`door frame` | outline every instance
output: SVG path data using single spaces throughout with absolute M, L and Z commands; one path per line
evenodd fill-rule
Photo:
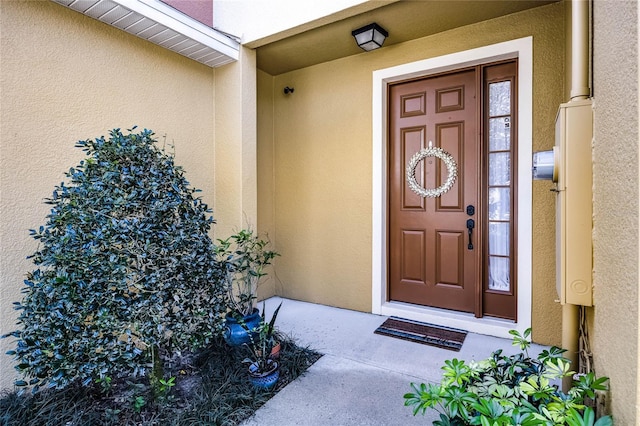
M 532 132 L 533 40 L 532 36 L 518 39 L 374 71 L 373 75 L 372 148 L 373 153 L 372 176 L 373 180 L 372 197 L 372 312 L 379 315 L 397 316 L 424 322 L 463 329 L 473 332 L 500 337 L 511 338 L 507 331 L 514 329 L 522 332 L 531 325 L 532 279 L 531 267 L 532 255 Z M 518 146 L 517 209 L 518 213 L 517 270 L 518 298 L 517 302 L 518 322 L 493 318 L 475 318 L 473 314 L 463 313 L 393 301 L 388 300 L 388 280 L 387 276 L 388 242 L 387 234 L 388 208 L 388 155 L 387 150 L 388 136 L 388 84 L 412 78 L 417 78 L 477 65 L 518 57 Z

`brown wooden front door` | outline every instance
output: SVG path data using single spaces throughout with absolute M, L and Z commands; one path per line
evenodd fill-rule
M 479 66 L 446 74 L 394 84 L 389 87 L 389 300 L 472 313 L 478 317 L 487 315 L 516 320 L 515 257 L 514 173 L 511 160 L 515 153 L 515 93 L 505 90 L 515 86 L 516 61 L 505 63 Z M 407 166 L 414 154 L 428 146 L 430 142 L 448 153 L 457 162 L 457 177 L 451 189 L 437 197 L 424 197 L 414 192 L 408 184 Z M 415 167 L 415 180 L 424 189 L 434 189 L 441 186 L 449 174 L 445 163 L 438 157 L 426 157 Z M 469 234 L 468 221 L 473 221 L 473 228 Z
M 468 312 L 476 312 L 476 294 L 480 261 L 479 250 L 471 248 L 466 224 L 468 219 L 477 220 L 477 214 L 467 215 L 467 206 L 478 207 L 479 145 L 476 69 L 394 85 L 390 88 L 389 215 L 389 250 L 390 296 L 391 300 Z M 428 148 L 429 141 L 448 152 L 457 162 L 458 175 L 453 187 L 439 197 L 425 198 L 412 191 L 407 182 L 406 168 L 412 156 L 422 148 Z M 439 158 L 427 157 L 419 163 L 415 170 L 416 182 L 424 188 L 433 189 L 438 187 L 448 178 L 447 168 Z M 480 231 L 475 226 L 471 236 L 473 247 L 479 244 Z

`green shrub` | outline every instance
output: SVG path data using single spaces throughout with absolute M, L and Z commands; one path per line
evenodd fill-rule
M 464 426 L 468 425 L 499 426 L 519 425 L 524 426 L 608 426 L 613 423 L 609 415 L 595 421 L 593 410 L 584 406 L 585 398 L 595 398 L 595 390 L 605 390 L 608 378 L 596 378 L 593 372 L 580 376 L 565 395 L 556 384 L 561 378 L 575 375 L 570 369 L 570 361 L 562 356 L 565 350 L 555 347 L 542 351 L 536 359 L 528 356 L 530 328 L 522 335 L 515 330 L 509 331 L 514 337 L 513 344 L 523 351 L 511 356 L 502 355 L 502 350 L 495 351 L 489 359 L 477 363 L 454 359 L 445 361 L 443 378 L 441 384 L 411 384 L 413 392 L 405 394 L 405 406 L 412 406 L 414 415 L 433 409 L 440 413 L 440 419 L 432 423 L 437 426 Z
M 30 233 L 40 244 L 32 259 L 37 268 L 28 274 L 22 302 L 16 302 L 19 329 L 9 334 L 17 339 L 16 349 L 8 352 L 17 362 L 16 368 L 25 376 L 15 384 L 23 386 L 62 388 L 73 382 L 100 383 L 114 379 L 139 376 L 162 379 L 162 363 L 179 352 L 204 346 L 220 332 L 224 310 L 226 264 L 216 261 L 215 249 L 208 234 L 213 220 L 207 207 L 186 180 L 182 168 L 175 165 L 173 157 L 157 147 L 151 131 L 125 134 L 115 128 L 108 138 L 80 141 L 75 145 L 87 153 L 87 158 L 65 175 L 71 182 L 56 187 L 51 198 L 46 201 L 52 208 L 45 225 Z

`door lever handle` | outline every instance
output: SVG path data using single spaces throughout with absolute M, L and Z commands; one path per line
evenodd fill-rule
M 468 250 L 473 250 L 472 233 L 475 226 L 475 221 L 472 219 L 468 219 L 466 223 L 466 226 L 468 230 L 468 236 L 469 240 L 468 245 Z

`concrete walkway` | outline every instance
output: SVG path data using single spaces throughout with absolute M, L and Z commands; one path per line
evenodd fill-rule
M 411 390 L 410 382 L 440 382 L 443 364 L 446 359 L 480 360 L 486 358 L 496 349 L 503 348 L 505 354 L 517 352 L 509 340 L 469 333 L 460 351 L 456 352 L 375 334 L 374 330 L 382 324 L 386 317 L 274 297 L 266 301 L 267 318 L 279 303 L 283 302 L 276 324 L 279 330 L 292 337 L 302 346 L 308 346 L 324 354 L 304 375 L 288 385 L 256 412 L 252 418 L 244 422 L 242 426 L 314 426 L 318 425 L 347 426 L 383 426 L 428 425 L 438 418 L 437 413 L 433 411 L 414 417 L 410 408 L 404 406 L 403 395 Z M 530 352 L 535 353 L 543 348 L 534 346 Z

